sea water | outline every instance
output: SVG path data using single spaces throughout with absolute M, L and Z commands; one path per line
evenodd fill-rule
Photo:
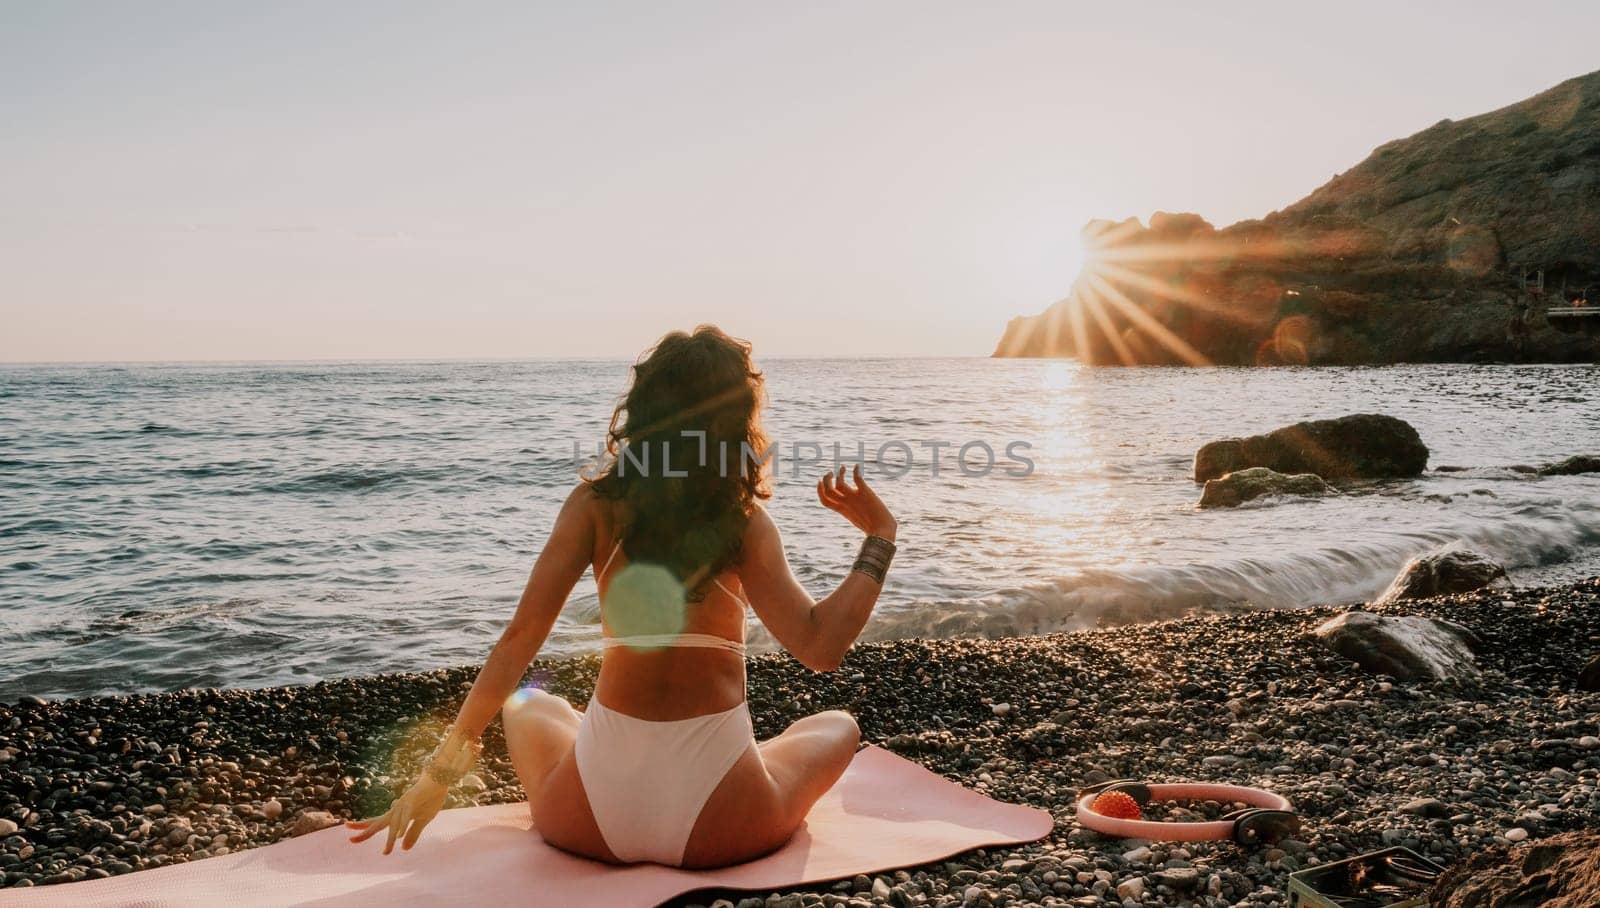
M 900 551 L 866 638 L 1032 634 L 1214 609 L 1283 608 L 1364 600 L 1379 593 L 1409 557 L 1449 544 L 1464 545 L 1507 564 L 1516 584 L 1552 583 L 1600 573 L 1600 475 L 1538 478 L 1508 468 L 1600 451 L 1600 367 L 1456 365 L 1303 369 L 1086 368 L 1064 360 L 766 360 L 776 460 L 774 513 L 796 574 L 821 597 L 847 572 L 861 534 L 815 501 L 813 482 L 835 457 L 867 459 L 867 475 L 900 518 Z M 481 661 L 507 620 L 558 508 L 598 444 L 630 373 L 627 362 L 538 362 L 13 366 L 0 368 L 0 698 L 113 694 L 202 686 L 257 686 Z M 1356 412 L 1385 412 L 1412 422 L 1433 453 L 1429 463 L 1466 469 L 1365 486 L 1323 499 L 1267 499 L 1229 510 L 1199 511 L 1190 469 L 1194 450 L 1208 440 Z M 596 651 L 600 632 L 594 583 L 586 576 L 575 589 L 543 652 L 556 656 Z

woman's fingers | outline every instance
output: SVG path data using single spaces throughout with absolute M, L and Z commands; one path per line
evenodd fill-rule
M 870 502 L 875 505 L 882 504 L 875 491 L 865 480 L 863 476 L 860 464 L 857 464 L 855 470 L 855 481 L 858 493 L 864 501 Z
M 865 532 L 875 532 L 875 528 L 890 519 L 887 510 L 872 488 L 865 481 L 861 463 L 856 463 L 853 468 L 842 465 L 821 475 L 817 483 L 817 495 L 820 503 L 846 517 L 853 524 Z
M 864 509 L 864 501 L 870 500 L 872 494 L 859 485 L 859 465 L 857 477 L 858 485 L 853 488 L 846 477 L 847 467 L 842 465 L 836 469 L 825 472 L 817 483 L 818 500 L 825 506 L 847 518 L 852 524 L 864 530 L 868 528 L 867 513 Z
M 843 503 L 842 497 L 834 484 L 832 471 L 822 475 L 818 483 L 819 497 L 823 504 L 833 510 L 839 510 Z
M 418 839 L 427 821 L 419 819 L 412 822 L 403 839 L 401 847 L 403 851 L 409 851 Z
M 837 501 L 848 502 L 856 494 L 856 490 L 851 488 L 846 478 L 846 467 L 840 466 L 834 471 L 830 471 L 824 474 L 824 479 Z
M 403 817 L 398 817 L 395 821 L 388 826 L 388 835 L 383 854 L 387 855 L 391 853 L 401 830 L 408 822 L 407 818 Z
M 373 820 L 350 822 L 348 826 L 360 830 L 359 834 L 349 840 L 354 843 L 358 843 L 367 840 L 388 826 L 390 822 L 390 814 L 386 812 L 385 814 Z
M 858 491 L 864 493 L 871 494 L 875 494 L 865 481 L 862 469 L 862 465 L 858 462 L 855 466 L 853 472 L 854 481 Z
M 843 498 L 847 498 L 869 489 L 863 477 L 861 465 L 857 463 L 853 469 L 842 465 L 836 469 L 824 472 L 819 479 L 818 484 L 819 490 Z

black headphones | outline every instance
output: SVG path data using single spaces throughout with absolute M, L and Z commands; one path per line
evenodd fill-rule
M 1243 846 L 1252 847 L 1265 843 L 1275 843 L 1291 837 L 1300 832 L 1303 823 L 1294 812 L 1267 808 L 1249 808 L 1229 813 L 1220 819 L 1233 820 L 1233 840 Z

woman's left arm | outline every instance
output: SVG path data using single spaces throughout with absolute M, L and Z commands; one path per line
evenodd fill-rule
M 472 739 L 478 738 L 512 693 L 545 640 L 574 586 L 592 561 L 594 533 L 593 494 L 587 484 L 580 484 L 568 497 L 558 515 L 546 546 L 537 558 L 513 616 L 479 674 L 453 725 L 453 733 Z
M 568 497 L 558 515 L 548 542 L 537 558 L 512 619 L 487 658 L 438 753 L 459 753 L 474 744 L 513 691 L 545 640 L 569 594 L 593 559 L 594 521 L 592 493 L 587 484 L 580 484 Z M 442 807 L 449 787 L 433 777 L 430 766 L 384 815 L 369 821 L 350 822 L 349 826 L 361 832 L 350 840 L 359 843 L 386 829 L 389 833 L 384 854 L 390 853 L 398 838 L 407 850 Z

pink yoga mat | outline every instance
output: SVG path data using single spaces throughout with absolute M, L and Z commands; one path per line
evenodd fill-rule
M 99 880 L 36 888 L 0 890 L 2 908 L 58 906 L 77 908 L 209 908 L 213 906 L 370 905 L 380 908 L 476 904 L 500 906 L 651 905 L 690 891 L 707 888 L 770 890 L 930 862 L 977 847 L 1015 844 L 1039 839 L 1050 832 L 1053 818 L 1045 810 L 998 802 L 951 782 L 879 747 L 859 751 L 843 778 L 812 810 L 804 827 L 779 852 L 748 863 L 710 871 L 689 871 L 649 864 L 614 867 L 567 854 L 545 845 L 531 825 L 525 803 L 442 811 L 410 852 L 381 855 L 381 841 L 348 844 L 349 831 L 336 827 L 261 848 Z

